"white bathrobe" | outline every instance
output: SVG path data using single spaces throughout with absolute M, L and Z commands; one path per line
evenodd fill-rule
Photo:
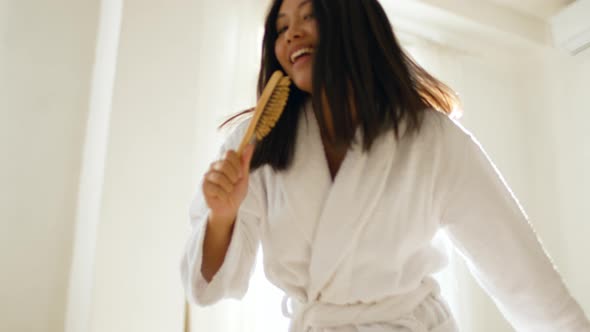
M 421 132 L 397 142 L 391 132 L 378 138 L 370 152 L 362 152 L 360 129 L 357 133 L 358 142 L 350 148 L 333 182 L 330 174 L 313 111 L 309 102 L 300 118 L 294 161 L 289 171 L 277 173 L 265 165 L 251 174 L 248 195 L 240 208 L 229 248 L 221 268 L 208 284 L 201 275 L 202 249 L 208 211 L 199 188 L 190 206 L 190 216 L 192 229 L 181 264 L 182 279 L 189 298 L 200 306 L 212 304 L 223 298 L 242 298 L 247 289 L 258 247 L 262 243 L 265 273 L 269 280 L 287 293 L 286 312 L 292 319 L 291 331 L 441 331 L 456 331 L 455 323 L 439 293 L 438 285 L 430 276 L 447 265 L 445 254 L 431 243 L 438 230 L 444 230 L 468 261 L 472 271 L 518 331 L 590 332 L 590 324 L 576 301 L 571 297 L 537 239 L 518 203 L 478 143 L 468 131 L 442 113 L 428 110 Z M 243 123 L 229 137 L 221 150 L 236 149 L 247 124 Z M 420 310 L 436 313 L 425 319 Z

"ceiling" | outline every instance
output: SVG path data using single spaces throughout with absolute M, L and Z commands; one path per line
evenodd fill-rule
M 542 19 L 547 19 L 569 4 L 576 0 L 486 0 L 492 2 L 493 2 L 502 6 L 507 7 L 522 13 Z

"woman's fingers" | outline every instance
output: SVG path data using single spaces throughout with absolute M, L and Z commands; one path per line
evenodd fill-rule
M 243 156 L 239 156 L 236 151 L 231 150 L 226 152 L 223 158 L 211 164 L 208 172 L 204 175 L 203 188 L 203 192 L 209 206 L 216 214 L 223 215 L 232 215 L 242 202 L 246 194 L 249 163 L 252 156 L 252 147 L 249 148 Z
M 208 172 L 206 176 L 206 181 L 207 181 L 220 187 L 227 193 L 231 193 L 234 189 L 235 186 L 233 181 L 224 173 L 217 171 L 213 170 L 209 172 Z
M 212 182 L 208 181 L 205 181 L 203 185 L 203 193 L 204 193 L 206 197 L 214 197 L 224 201 L 228 199 L 228 193 L 220 186 Z
M 225 157 L 225 161 L 227 161 L 237 173 L 238 177 L 238 179 L 242 177 L 245 174 L 242 174 L 241 160 L 236 151 L 231 150 L 226 152 Z
M 240 179 L 240 172 L 239 170 L 232 162 L 223 160 L 218 161 L 211 164 L 211 171 L 213 171 L 221 173 L 225 175 L 232 183 L 237 183 Z

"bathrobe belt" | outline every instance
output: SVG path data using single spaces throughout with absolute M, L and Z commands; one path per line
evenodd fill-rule
M 418 288 L 408 293 L 385 298 L 376 302 L 351 304 L 333 304 L 314 301 L 303 303 L 287 295 L 283 296 L 282 307 L 283 315 L 292 319 L 290 332 L 307 332 L 309 328 L 322 328 L 339 326 L 378 323 L 394 323 L 408 328 L 412 331 L 421 332 L 427 332 L 425 327 L 413 316 L 412 312 L 429 294 L 440 294 L 440 288 L 434 279 L 426 278 Z M 291 308 L 288 307 L 291 302 Z

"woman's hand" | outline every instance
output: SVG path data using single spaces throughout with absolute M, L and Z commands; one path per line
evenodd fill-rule
M 241 157 L 233 150 L 227 151 L 222 159 L 212 163 L 207 173 L 205 174 L 202 188 L 205 200 L 210 210 L 209 221 L 212 225 L 227 228 L 231 227 L 235 221 L 240 206 L 247 194 L 248 188 L 250 166 L 250 162 L 254 151 L 254 145 L 252 144 L 245 148 Z

